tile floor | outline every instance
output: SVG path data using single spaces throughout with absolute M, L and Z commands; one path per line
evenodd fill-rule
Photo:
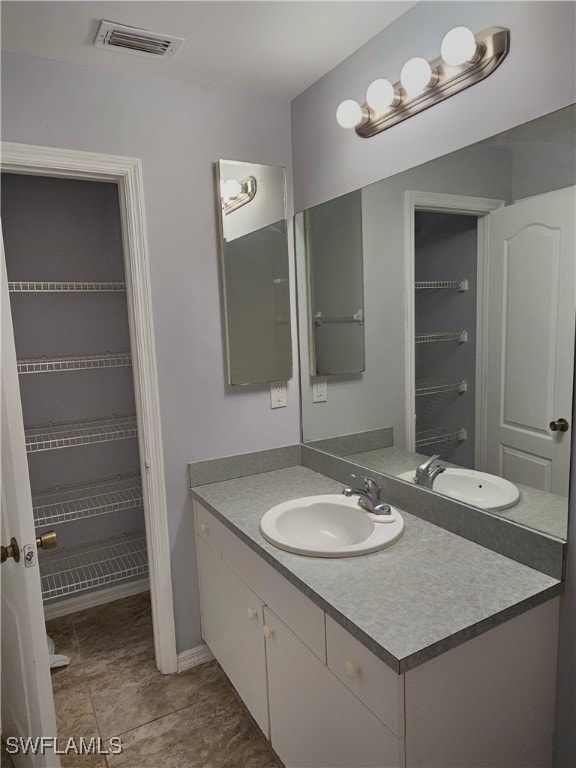
M 47 622 L 47 632 L 56 643 L 56 653 L 62 653 L 72 658 L 69 667 L 52 671 L 52 678 L 59 739 L 99 736 L 106 741 L 113 736 L 122 738 L 123 754 L 115 756 L 80 756 L 70 754 L 61 758 L 63 768 L 232 768 L 277 768 L 281 765 L 270 750 L 266 741 L 238 700 L 221 668 L 213 661 L 175 675 L 162 675 L 155 669 L 149 594 L 144 593 Z

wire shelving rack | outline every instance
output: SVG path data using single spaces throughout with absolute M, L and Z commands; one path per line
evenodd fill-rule
M 453 440 L 457 440 L 461 442 L 467 439 L 467 428 L 461 428 L 451 432 L 427 430 L 417 434 L 415 442 L 415 447 L 418 448 L 434 444 L 447 442 Z
M 126 292 L 126 284 L 123 282 L 95 281 L 72 282 L 66 281 L 8 281 L 8 288 L 10 293 L 34 293 L 39 292 L 58 293 L 81 292 Z
M 35 526 L 41 527 L 138 508 L 144 503 L 140 473 L 106 478 L 97 482 L 58 487 L 32 493 L 32 498 Z
M 80 546 L 59 549 L 41 554 L 40 565 L 43 601 L 47 602 L 54 599 L 138 577 L 145 577 L 148 573 L 146 539 L 144 533 L 130 533 Z
M 415 397 L 454 392 L 465 393 L 468 391 L 468 382 L 464 379 L 454 382 L 416 382 Z
M 136 437 L 138 433 L 136 415 L 130 414 L 101 419 L 48 424 L 29 427 L 25 429 L 26 449 L 28 453 L 92 444 Z
M 131 366 L 132 362 L 131 352 L 121 352 L 113 353 L 109 352 L 100 354 L 51 357 L 27 358 L 18 360 L 18 373 L 22 375 L 27 374 L 48 373 L 68 371 Z
M 462 280 L 442 281 L 422 281 L 413 283 L 416 290 L 435 289 L 456 289 L 460 292 L 467 292 L 469 287 L 467 278 Z
M 415 344 L 429 343 L 450 342 L 455 341 L 459 343 L 464 343 L 468 341 L 468 331 L 462 330 L 463 331 L 443 332 L 417 334 L 415 337 Z

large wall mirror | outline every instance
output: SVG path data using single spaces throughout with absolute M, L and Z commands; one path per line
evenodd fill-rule
M 364 305 L 365 371 L 329 378 L 326 402 L 313 402 L 314 371 L 310 367 L 310 285 L 306 251 L 306 221 L 314 218 L 316 208 L 298 215 L 295 223 L 299 295 L 303 441 L 372 469 L 412 482 L 417 465 L 436 454 L 446 467 L 465 471 L 439 474 L 432 489 L 555 537 L 566 539 L 572 414 L 576 291 L 575 260 L 576 109 L 573 105 L 360 190 Z M 519 501 L 498 491 L 498 478 L 507 479 L 519 492 Z M 475 472 L 488 473 L 494 480 L 494 496 L 481 479 L 473 481 Z
M 285 169 L 280 167 L 225 160 L 217 162 L 217 203 L 220 214 L 221 250 L 221 270 L 223 291 L 228 383 L 232 385 L 244 385 L 263 382 L 286 381 L 292 376 L 292 354 L 289 287 L 289 263 L 286 214 L 286 190 Z

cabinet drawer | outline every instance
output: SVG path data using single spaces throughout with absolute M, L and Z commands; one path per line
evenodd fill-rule
M 403 735 L 405 731 L 404 716 L 404 676 L 396 673 L 330 617 L 326 616 L 327 665 L 332 671 L 381 721 L 397 735 Z
M 225 526 L 195 500 L 193 502 L 195 518 L 195 527 L 196 533 L 220 558 L 222 551 L 222 544 L 226 531 Z
M 252 590 L 277 614 L 314 653 L 322 661 L 326 663 L 324 612 L 271 566 L 229 531 L 225 531 L 222 547 L 222 558 L 244 582 Z

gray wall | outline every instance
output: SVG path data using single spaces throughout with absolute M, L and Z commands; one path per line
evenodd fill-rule
M 299 405 L 297 373 L 288 386 L 288 408 L 271 410 L 268 386 L 229 388 L 225 384 L 213 164 L 219 157 L 288 167 L 289 200 L 291 200 L 291 148 L 289 104 L 282 102 L 214 92 L 169 80 L 7 54 L 2 60 L 3 140 L 138 157 L 142 157 L 156 348 L 157 353 L 172 560 L 178 651 L 186 650 L 201 643 L 191 504 L 187 492 L 186 464 L 193 461 L 291 444 L 299 441 Z
M 575 4 L 571 2 L 420 2 L 292 102 L 294 192 L 295 210 L 300 211 L 527 121 L 573 102 L 576 76 L 574 53 Z M 376 77 L 385 77 L 395 82 L 406 59 L 416 55 L 431 59 L 438 56 L 442 37 L 450 27 L 464 24 L 476 32 L 492 26 L 508 27 L 511 33 L 511 51 L 499 69 L 484 81 L 404 122 L 370 139 L 359 138 L 353 131 L 342 130 L 335 120 L 336 107 L 344 98 L 354 98 L 362 103 L 368 85 Z
M 572 2 L 421 2 L 292 102 L 293 159 L 295 211 L 300 211 L 379 180 L 573 103 L 576 99 L 574 44 L 576 5 Z M 355 98 L 362 103 L 367 85 L 378 76 L 397 81 L 402 64 L 408 57 L 419 55 L 431 59 L 438 55 L 440 40 L 449 27 L 468 24 L 475 32 L 491 26 L 509 27 L 511 34 L 511 50 L 509 56 L 491 77 L 433 108 L 370 139 L 362 139 L 338 126 L 334 117 L 337 106 L 345 98 Z M 576 766 L 576 738 L 574 732 L 576 709 L 575 658 L 576 602 L 574 598 L 575 536 L 572 523 L 568 562 L 568 591 L 562 603 L 556 746 L 556 766 L 566 768 Z M 304 379 L 302 409 L 309 409 Z M 576 514 L 576 503 L 572 494 L 570 507 L 572 520 Z M 401 381 L 395 381 L 395 391 L 402 392 Z M 370 311 L 370 297 L 366 295 L 366 313 Z M 366 285 L 372 284 L 366 271 Z M 362 402 L 359 390 L 355 402 Z M 367 351 L 371 348 L 367 334 Z

